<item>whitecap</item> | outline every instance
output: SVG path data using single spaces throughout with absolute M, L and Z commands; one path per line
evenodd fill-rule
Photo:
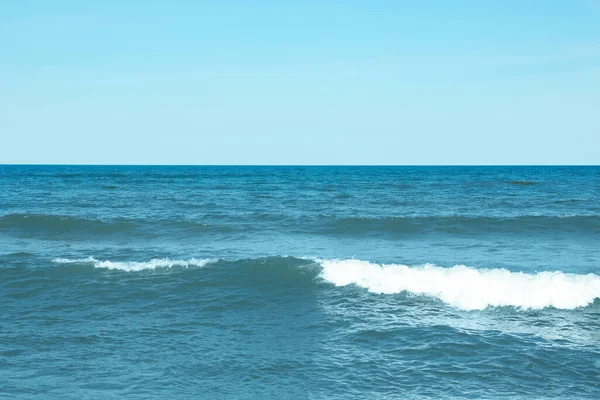
M 449 268 L 445 268 L 430 264 L 422 266 L 411 266 L 395 264 L 377 264 L 365 261 L 350 259 L 346 260 L 334 259 L 327 260 L 315 259 L 322 267 L 320 278 L 337 286 L 343 286 L 354 284 L 364 288 L 373 293 L 390 294 L 405 292 L 437 298 L 449 305 L 465 310 L 480 310 L 490 307 L 512 306 L 524 309 L 541 309 L 547 307 L 553 307 L 559 309 L 571 309 L 588 306 L 600 297 L 600 276 L 593 274 L 584 275 L 564 273 L 560 271 L 547 271 L 530 274 L 502 269 L 480 269 L 459 265 Z
M 120 270 L 129 272 L 147 270 L 153 270 L 157 268 L 188 267 L 202 267 L 216 260 L 211 259 L 199 259 L 193 258 L 185 260 L 175 260 L 167 258 L 157 259 L 153 259 L 149 261 L 114 261 L 106 260 L 104 261 L 98 260 L 92 257 L 81 259 L 56 258 L 51 261 L 60 264 L 91 264 L 97 268 L 102 268 L 114 270 Z

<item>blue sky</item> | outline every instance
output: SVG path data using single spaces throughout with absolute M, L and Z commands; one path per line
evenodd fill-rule
M 600 164 L 600 0 L 467 1 L 196 1 L 107 1 L 99 2 L 6 0 L 0 6 L 0 163 L 168 164 Z

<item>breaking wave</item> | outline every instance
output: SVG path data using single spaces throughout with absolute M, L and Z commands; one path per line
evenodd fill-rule
M 530 274 L 519 272 L 512 272 L 505 269 L 478 269 L 461 265 L 448 268 L 444 268 L 429 264 L 420 267 L 392 264 L 375 264 L 370 262 L 350 259 L 352 260 L 316 260 L 322 267 L 321 278 L 339 287 L 354 284 L 364 288 L 373 293 L 390 294 L 405 292 L 437 298 L 449 305 L 465 310 L 480 310 L 490 307 L 510 306 L 526 309 L 539 309 L 550 307 L 561 309 L 571 309 L 588 306 L 600 297 L 600 276 L 593 274 L 582 275 L 565 273 L 558 271 L 547 271 Z
M 103 261 L 90 257 L 83 259 L 78 259 L 56 258 L 52 260 L 54 263 L 61 264 L 87 264 L 92 265 L 97 268 L 102 268 L 114 270 L 120 270 L 129 272 L 147 270 L 153 270 L 157 268 L 188 267 L 202 267 L 210 263 L 216 261 L 211 259 L 197 259 L 193 258 L 186 260 L 174 260 L 166 258 L 160 259 L 154 259 L 145 262 L 135 261 Z
M 328 259 L 281 257 L 271 257 L 255 259 L 225 260 L 197 258 L 183 259 L 156 258 L 148 261 L 109 261 L 89 257 L 80 259 L 54 258 L 53 262 L 59 264 L 76 264 L 119 271 L 132 272 L 177 267 L 183 268 L 202 267 L 212 264 L 218 266 L 224 282 L 248 285 L 258 282 L 273 284 L 307 285 L 307 290 L 316 283 L 328 283 L 339 287 L 351 285 L 357 285 L 373 293 L 384 294 L 395 294 L 404 292 L 416 296 L 425 296 L 438 299 L 451 306 L 464 310 L 481 310 L 491 307 L 513 307 L 521 309 L 540 309 L 551 307 L 558 309 L 573 309 L 590 305 L 600 298 L 600 276 L 593 274 L 572 274 L 559 271 L 545 271 L 531 274 L 500 269 L 481 269 L 459 265 L 447 268 L 429 264 L 421 266 L 410 266 L 398 264 L 380 264 L 353 259 Z

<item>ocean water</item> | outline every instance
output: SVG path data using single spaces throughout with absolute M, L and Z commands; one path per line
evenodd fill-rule
M 600 399 L 600 167 L 153 167 L 119 166 L 0 166 L 0 398 L 118 399 L 122 398 L 293 399 L 547 398 Z

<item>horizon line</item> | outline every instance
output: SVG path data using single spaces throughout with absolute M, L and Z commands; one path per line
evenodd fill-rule
M 100 163 L 6 163 L 0 163 L 0 166 L 88 166 L 108 167 L 110 166 L 119 167 L 600 167 L 600 164 L 130 164 L 108 163 L 106 164 Z

